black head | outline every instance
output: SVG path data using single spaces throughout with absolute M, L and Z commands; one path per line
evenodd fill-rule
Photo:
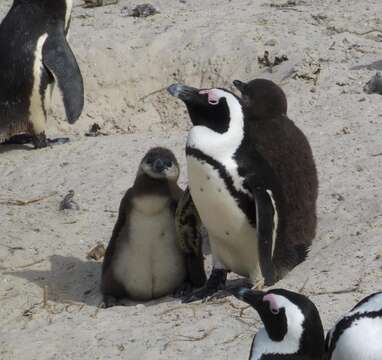
M 266 292 L 250 290 L 245 288 L 231 290 L 235 296 L 249 304 L 258 312 L 264 324 L 265 329 L 270 339 L 275 342 L 290 342 L 291 350 L 295 344 L 298 349 L 295 353 L 302 355 L 309 356 L 313 359 L 320 358 L 324 351 L 324 332 L 319 313 L 315 305 L 305 296 L 294 292 L 282 289 L 273 289 Z
M 282 89 L 272 81 L 264 79 L 256 79 L 247 83 L 237 80 L 233 81 L 234 86 L 241 92 L 243 105 L 255 119 L 262 119 L 273 118 L 278 116 L 287 114 L 287 101 L 286 96 Z
M 174 181 L 177 181 L 179 174 L 179 166 L 174 154 L 168 149 L 161 147 L 156 147 L 149 150 L 143 158 L 140 165 L 140 170 L 145 174 L 154 179 L 166 179 Z
M 194 126 L 204 126 L 218 133 L 224 133 L 229 129 L 230 123 L 234 117 L 238 116 L 243 119 L 242 107 L 239 99 L 232 93 L 225 89 L 216 88 L 210 89 L 198 89 L 184 85 L 174 84 L 167 88 L 170 94 L 182 100 L 185 104 L 188 110 L 192 122 Z

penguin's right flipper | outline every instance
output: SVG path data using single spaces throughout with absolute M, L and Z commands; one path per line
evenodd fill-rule
M 82 112 L 84 104 L 84 89 L 82 76 L 78 65 L 74 55 L 66 39 L 64 31 L 62 29 L 58 29 L 51 32 L 45 42 L 43 48 L 43 63 L 48 70 L 53 76 L 57 84 L 62 96 L 68 122 L 72 124 L 78 119 Z
M 256 230 L 257 234 L 260 268 L 266 285 L 270 285 L 274 283 L 274 273 L 272 259 L 274 245 L 276 232 L 275 215 L 277 216 L 277 210 L 274 202 L 272 192 L 264 186 L 255 182 L 251 184 L 252 192 L 255 200 L 256 212 Z

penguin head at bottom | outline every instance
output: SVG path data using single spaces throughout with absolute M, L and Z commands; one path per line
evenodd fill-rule
M 141 161 L 139 171 L 154 179 L 166 179 L 170 180 L 177 181 L 179 174 L 179 166 L 175 156 L 172 151 L 166 148 L 160 147 L 154 147 L 147 152 Z
M 303 295 L 283 289 L 273 289 L 266 292 L 252 290 L 245 288 L 238 288 L 230 290 L 233 295 L 252 306 L 259 314 L 264 326 L 255 337 L 252 346 L 250 358 L 258 359 L 262 355 L 274 355 L 278 358 L 283 355 L 290 360 L 290 355 L 295 355 L 297 359 L 321 359 L 324 353 L 324 332 L 319 313 L 313 302 Z

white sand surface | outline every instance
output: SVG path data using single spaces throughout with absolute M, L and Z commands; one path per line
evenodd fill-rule
M 382 71 L 382 5 L 379 0 L 297 1 L 295 6 L 279 7 L 269 4 L 284 4 L 280 1 L 218 0 L 160 0 L 153 2 L 162 12 L 152 17 L 136 19 L 120 15 L 121 8 L 136 2 L 122 0 L 116 5 L 84 10 L 75 2 L 70 41 L 83 73 L 86 89 L 86 104 L 82 117 L 72 127 L 63 120 L 62 106 L 57 95 L 49 118 L 48 135 L 68 135 L 72 143 L 36 151 L 24 146 L 0 146 L 0 360 L 63 359 L 243 359 L 247 358 L 252 337 L 261 323 L 253 309 L 240 310 L 246 305 L 231 297 L 216 303 L 183 305 L 171 297 L 144 304 L 133 303 L 108 309 L 98 309 L 101 262 L 86 259 L 87 252 L 100 241 L 107 245 L 115 220 L 121 195 L 132 184 L 140 158 L 153 145 L 165 145 L 174 150 L 182 165 L 181 185 L 185 184 L 184 142 L 189 124 L 182 104 L 169 96 L 164 89 L 174 81 L 196 86 L 231 86 L 231 80 L 267 77 L 280 83 L 288 96 L 290 116 L 310 139 L 320 176 L 319 219 L 317 235 L 308 260 L 296 268 L 276 286 L 302 291 L 318 305 L 325 327 L 330 327 L 336 317 L 369 293 L 382 289 L 382 137 L 382 96 L 364 94 L 361 89 L 378 68 Z M 290 60 L 268 72 L 256 62 L 267 48 L 272 56 L 286 54 Z M 80 211 L 58 211 L 59 202 L 69 189 L 74 189 Z M 109 136 L 86 138 L 83 133 L 96 121 Z M 0 0 L 0 19 L 5 15 L 12 1 Z M 24 205 L 15 205 L 16 200 L 36 200 L 41 200 Z M 47 303 L 43 303 L 43 288 L 49 289 Z M 302 75 L 317 77 L 317 81 L 303 79 Z M 313 74 L 319 65 L 320 74 Z

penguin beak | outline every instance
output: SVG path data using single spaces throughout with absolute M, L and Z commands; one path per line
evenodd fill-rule
M 187 104 L 196 104 L 205 105 L 207 102 L 207 97 L 204 95 L 200 94 L 200 90 L 186 85 L 177 84 L 173 84 L 167 88 L 168 92 L 173 96 L 178 98 L 183 101 Z
M 239 288 L 233 288 L 228 290 L 237 298 L 247 303 L 256 309 L 256 307 L 257 307 L 263 303 L 263 297 L 265 293 L 261 291 L 253 290 L 246 288 L 243 287 Z
M 233 84 L 242 94 L 243 92 L 244 91 L 247 84 L 239 80 L 235 80 L 234 79 Z

